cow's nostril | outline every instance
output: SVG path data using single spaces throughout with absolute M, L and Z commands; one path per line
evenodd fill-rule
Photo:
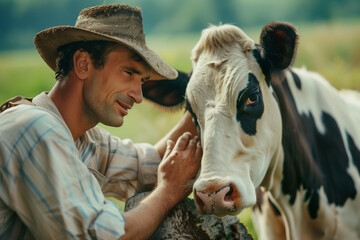
M 200 210 L 203 210 L 205 205 L 205 204 L 201 198 L 201 195 L 199 194 L 198 193 L 195 189 L 194 191 L 194 198 L 197 205 Z
M 224 198 L 224 201 L 234 201 L 232 194 L 233 192 L 233 186 L 230 184 L 229 186 L 230 188 L 228 192 L 226 194 Z
M 196 204 L 201 213 L 206 214 L 214 214 L 223 215 L 221 214 L 229 211 L 233 212 L 237 210 L 239 206 L 239 197 L 240 199 L 239 193 L 235 185 L 232 183 L 219 188 L 218 186 L 214 185 L 209 186 L 202 191 L 198 191 L 194 190 L 194 196 Z M 218 189 L 215 192 L 214 189 Z

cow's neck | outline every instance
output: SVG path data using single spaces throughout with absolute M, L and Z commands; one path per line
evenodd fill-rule
M 316 171 L 317 167 L 311 167 L 313 160 L 311 154 L 311 149 L 303 135 L 303 125 L 296 110 L 295 101 L 291 93 L 290 88 L 282 72 L 271 77 L 271 84 L 274 91 L 274 96 L 277 101 L 281 115 L 282 123 L 282 146 L 279 146 L 282 150 L 279 158 L 275 159 L 277 163 L 275 166 L 274 173 L 273 187 L 269 190 L 275 198 L 277 203 L 279 203 L 282 214 L 284 214 L 283 220 L 289 238 L 293 238 L 296 236 L 291 236 L 295 229 L 295 219 L 292 218 L 291 209 L 287 207 L 288 203 L 294 205 L 297 195 L 297 191 L 302 187 L 303 183 L 310 178 L 301 168 L 304 167 L 311 171 Z M 310 175 L 315 176 L 312 180 L 312 184 L 306 184 L 308 188 L 308 192 L 312 194 L 310 201 L 314 199 L 316 204 L 320 197 L 313 199 L 314 194 L 318 194 L 315 188 L 320 185 L 320 180 L 316 177 L 321 175 L 315 172 Z M 309 208 L 314 208 L 314 204 L 309 203 L 308 208 L 309 213 L 314 212 L 317 214 L 318 204 L 315 210 Z
M 293 205 L 300 190 L 302 189 L 304 194 L 301 199 L 307 206 L 308 211 L 311 218 L 316 218 L 319 210 L 320 188 L 324 190 L 329 203 L 334 203 L 335 205 L 342 206 L 348 198 L 353 199 L 357 193 L 352 179 L 346 171 L 349 165 L 349 161 L 341 135 L 340 130 L 334 118 L 331 117 L 330 113 L 322 112 L 322 119 L 326 132 L 321 134 L 317 128 L 312 114 L 300 114 L 297 110 L 294 98 L 289 85 L 289 81 L 296 81 L 296 74 L 292 73 L 293 79 L 284 79 L 284 73 L 280 73 L 272 76 L 271 84 L 274 90 L 274 95 L 276 96 L 281 114 L 283 128 L 282 137 L 282 146 L 284 154 L 282 169 L 281 192 L 289 197 L 289 203 Z
M 309 202 L 309 212 L 317 212 L 319 196 L 317 191 L 321 185 L 321 180 L 320 178 L 322 175 L 315 163 L 311 151 L 311 146 L 304 133 L 308 131 L 303 124 L 302 118 L 296 110 L 296 105 L 287 80 L 284 76 L 284 73 L 282 73 L 272 75 L 272 86 L 274 90 L 274 94 L 277 99 L 280 109 L 283 127 L 282 136 L 282 144 L 284 156 L 282 168 L 282 174 L 281 191 L 286 194 L 290 195 L 289 203 L 294 204 L 298 190 L 302 188 L 307 190 Z M 317 209 L 313 211 L 311 208 Z

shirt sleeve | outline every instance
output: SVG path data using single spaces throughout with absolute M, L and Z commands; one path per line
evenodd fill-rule
M 105 199 L 103 194 L 95 178 L 81 161 L 69 131 L 62 126 L 58 121 L 48 113 L 35 107 L 23 107 L 21 116 L 14 113 L 5 120 L 1 121 L 0 132 L 0 196 L 3 202 L 18 216 L 31 232 L 36 239 L 116 239 L 124 234 L 124 216 L 115 204 Z
M 101 173 L 105 175 L 107 181 L 102 188 L 102 189 L 106 197 L 114 197 L 123 201 L 134 195 L 136 192 L 140 192 L 148 190 L 156 184 L 158 167 L 161 159 L 157 151 L 151 144 L 143 143 L 133 143 L 131 140 L 127 139 L 122 140 L 115 136 L 110 135 L 108 132 L 101 128 L 97 128 L 101 133 L 101 150 L 100 159 L 107 158 L 106 160 L 100 161 L 102 164 L 106 163 L 106 167 L 99 167 Z M 104 154 L 105 151 L 108 154 Z

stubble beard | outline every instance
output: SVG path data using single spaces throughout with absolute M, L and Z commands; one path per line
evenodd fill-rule
M 82 107 L 84 115 L 85 115 L 91 125 L 95 125 L 99 123 L 99 122 L 105 125 L 115 127 L 119 127 L 123 125 L 124 119 L 123 121 L 124 116 L 116 111 L 116 105 L 114 105 L 118 103 L 115 102 L 111 105 L 104 103 L 103 104 L 97 99 L 93 98 L 89 99 L 84 96 L 83 95 L 84 98 L 83 107 Z M 120 114 L 121 116 L 118 115 Z

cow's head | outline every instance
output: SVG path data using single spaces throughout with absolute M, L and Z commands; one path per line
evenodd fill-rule
M 293 27 L 283 23 L 271 23 L 263 28 L 259 45 L 254 43 L 245 33 L 238 28 L 230 25 L 214 26 L 204 30 L 200 39 L 192 53 L 193 69 L 191 78 L 187 85 L 185 96 L 187 110 L 193 115 L 194 120 L 198 127 L 203 149 L 203 155 L 200 173 L 194 185 L 194 198 L 200 212 L 204 214 L 213 214 L 220 216 L 237 214 L 244 208 L 256 203 L 256 188 L 261 185 L 270 186 L 275 163 L 282 157 L 281 142 L 282 131 L 280 111 L 272 90 L 271 83 L 272 79 L 291 64 L 296 50 L 297 36 Z M 156 102 L 166 105 L 161 99 L 167 102 L 172 99 L 169 95 L 175 96 L 175 92 L 182 89 L 179 85 L 170 90 L 168 86 L 165 94 L 159 95 L 154 86 L 148 87 L 144 85 L 144 96 L 151 100 L 156 100 L 146 93 L 152 91 L 152 96 L 162 96 Z M 182 83 L 187 82 L 181 74 Z

